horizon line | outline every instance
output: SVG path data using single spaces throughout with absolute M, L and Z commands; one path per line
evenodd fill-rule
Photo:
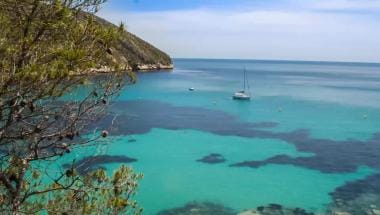
M 261 59 L 241 58 L 224 58 L 196 57 L 170 57 L 174 60 L 223 60 L 227 61 L 229 60 L 252 61 L 262 61 L 281 62 L 295 62 L 314 63 L 326 63 L 355 64 L 379 64 L 380 66 L 380 62 L 359 61 L 340 61 L 332 60 L 334 61 L 320 60 L 305 60 L 285 59 Z

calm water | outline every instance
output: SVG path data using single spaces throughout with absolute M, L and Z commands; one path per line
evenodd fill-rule
M 287 207 L 299 207 L 316 212 L 322 212 L 338 198 L 348 201 L 369 193 L 379 194 L 379 181 L 363 190 L 353 186 L 361 179 L 364 185 L 374 183 L 369 178 L 378 176 L 380 168 L 380 135 L 375 132 L 380 132 L 380 64 L 370 64 L 260 61 L 218 60 L 178 60 L 174 62 L 177 68 L 172 72 L 144 73 L 138 75 L 138 83 L 125 89 L 111 109 L 111 115 L 117 115 L 117 122 L 111 132 L 114 141 L 109 146 L 95 149 L 97 154 L 124 155 L 139 160 L 131 164 L 136 171 L 144 173 L 137 198 L 147 214 L 154 214 L 162 210 L 182 206 L 191 201 L 218 203 L 239 211 L 273 203 L 281 204 Z M 249 102 L 232 101 L 231 94 L 242 87 L 243 70 L 246 66 L 253 100 Z M 222 162 L 213 164 L 196 161 L 212 154 L 219 154 Z M 110 171 L 120 164 L 103 165 Z M 84 152 L 77 152 L 77 157 L 86 156 Z M 187 91 L 190 86 L 196 88 L 194 92 Z M 105 120 L 102 126 L 106 126 L 109 121 Z M 341 188 L 347 192 L 338 192 Z M 92 156 L 94 151 L 88 150 Z

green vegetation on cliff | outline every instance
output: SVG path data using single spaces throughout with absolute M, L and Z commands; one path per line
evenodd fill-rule
M 147 42 L 141 39 L 135 35 L 127 31 L 124 31 L 118 41 L 114 43 L 110 51 L 115 59 L 119 62 L 133 69 L 149 69 L 172 68 L 172 61 L 169 55 L 160 50 Z M 107 27 L 115 25 L 101 18 L 96 17 L 96 21 Z

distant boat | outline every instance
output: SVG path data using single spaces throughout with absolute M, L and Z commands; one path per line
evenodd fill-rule
M 239 91 L 235 93 L 234 92 L 233 99 L 238 100 L 250 100 L 251 96 L 250 95 L 249 88 L 249 84 L 246 73 L 246 69 L 244 67 L 244 79 L 243 90 Z
M 195 91 L 195 88 L 191 87 L 190 89 L 189 87 L 189 91 Z

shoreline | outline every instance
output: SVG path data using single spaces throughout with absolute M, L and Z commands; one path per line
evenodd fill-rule
M 174 65 L 172 64 L 167 65 L 159 64 L 141 64 L 143 65 L 138 65 L 134 68 L 130 68 L 129 72 L 130 71 L 138 71 L 147 72 L 157 70 L 172 70 L 174 69 Z
M 126 66 L 123 70 L 123 71 L 130 72 L 152 72 L 164 70 L 172 70 L 174 69 L 174 65 L 172 64 L 167 65 L 159 64 L 141 64 L 133 67 L 129 66 Z M 90 74 L 103 74 L 110 73 L 113 71 L 108 67 L 102 67 L 100 68 L 94 68 L 86 72 L 82 72 L 81 74 L 83 75 Z

